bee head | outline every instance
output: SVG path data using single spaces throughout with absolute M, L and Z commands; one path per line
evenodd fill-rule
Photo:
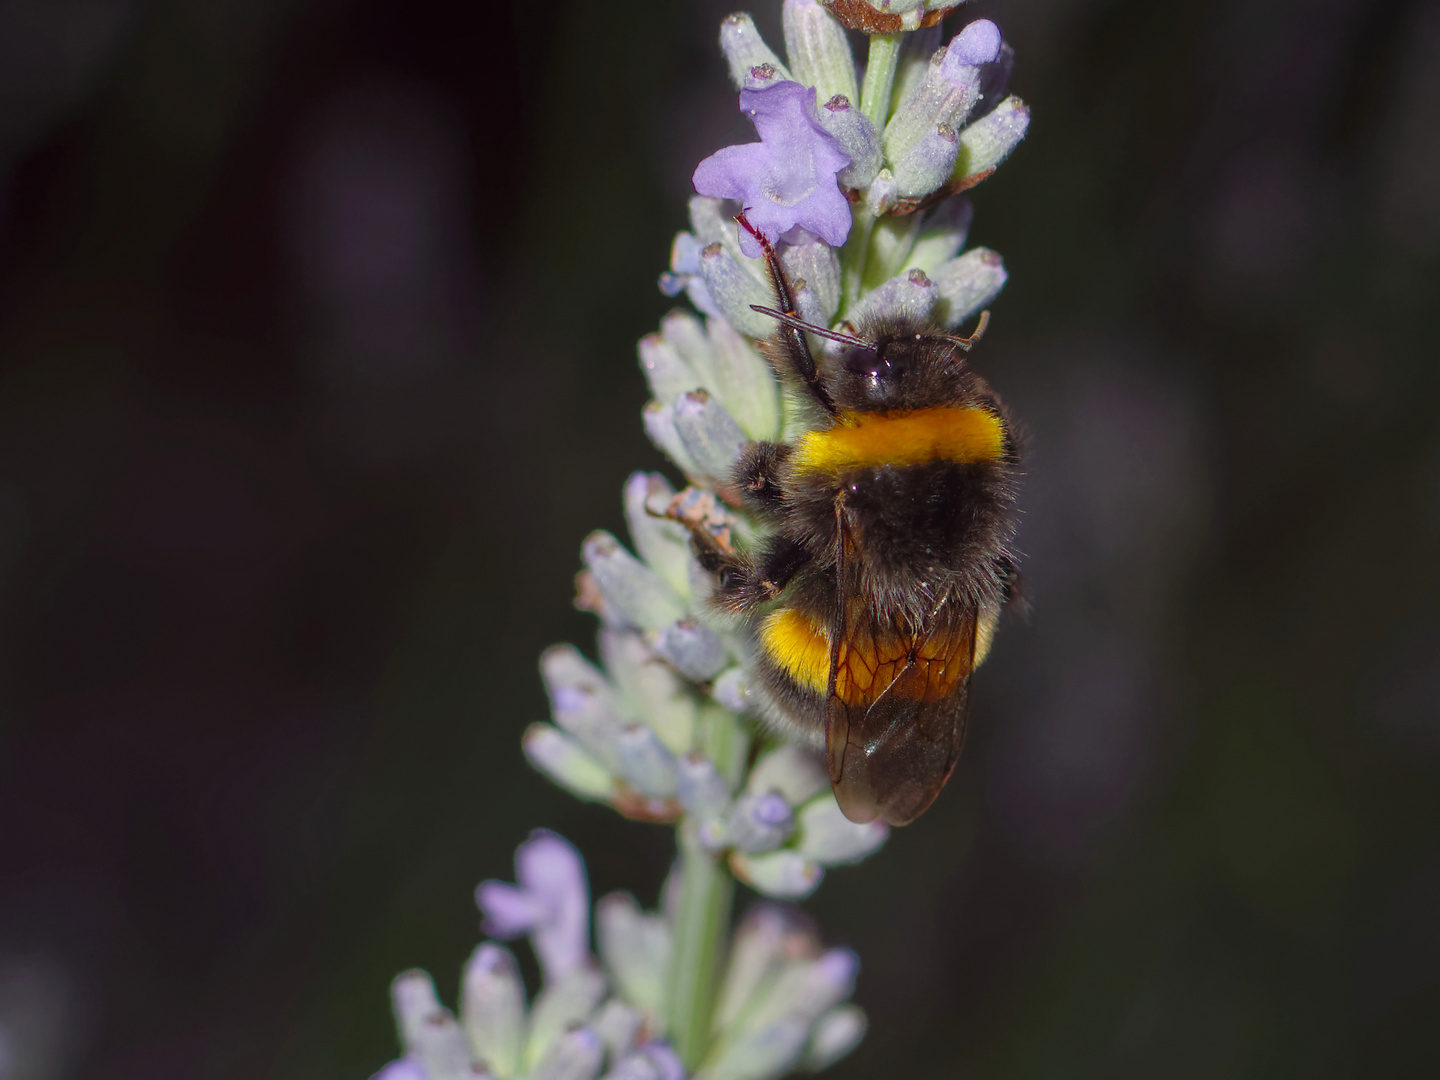
M 934 352 L 934 339 L 916 332 L 897 335 L 881 335 L 872 344 L 848 346 L 840 356 L 840 367 L 851 379 L 851 385 L 865 401 L 866 406 L 873 409 L 900 407 L 907 405 L 917 382 L 925 380 L 919 369 L 932 366 L 930 354 Z
M 983 332 L 988 322 L 988 312 L 983 312 L 975 331 L 967 337 L 946 333 L 921 320 L 897 319 L 884 326 L 862 326 L 858 336 L 827 334 L 844 345 L 835 362 L 838 376 L 837 397 L 848 408 L 872 411 L 904 410 L 953 403 L 973 379 L 964 357 Z

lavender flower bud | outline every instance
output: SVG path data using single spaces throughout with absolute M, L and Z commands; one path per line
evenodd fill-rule
M 531 765 L 561 787 L 577 797 L 587 801 L 609 801 L 615 792 L 615 777 L 610 771 L 567 734 L 548 724 L 537 722 L 528 726 L 522 737 L 522 751 Z
M 744 13 L 736 13 L 726 18 L 721 25 L 720 44 L 728 65 L 732 81 L 737 89 L 745 86 L 752 68 L 767 64 L 772 65 L 780 79 L 791 80 L 791 75 L 779 58 L 764 42 L 749 15 Z
M 678 771 L 677 798 L 688 813 L 703 822 L 717 818 L 726 808 L 730 801 L 730 792 L 728 786 L 713 762 L 699 752 L 692 752 L 679 760 Z
M 826 1012 L 852 996 L 860 961 L 852 950 L 834 947 L 811 961 L 788 965 L 770 987 L 769 993 L 749 1019 L 758 1027 L 778 1017 L 789 1015 L 802 1017 L 808 1026 Z
M 756 281 L 769 294 L 770 285 L 763 262 L 746 256 L 741 250 L 737 223 L 733 219 L 733 206 L 723 199 L 696 195 L 689 200 L 688 207 L 691 225 L 703 252 L 705 246 L 719 242 Z
M 877 319 L 909 319 L 924 322 L 935 308 L 940 296 L 937 286 L 921 271 L 911 270 L 887 281 L 863 297 L 847 317 L 853 322 Z
M 726 664 L 727 656 L 723 643 L 717 634 L 704 625 L 687 618 L 678 621 L 656 634 L 651 643 L 656 653 L 692 681 L 703 682 L 714 678 Z
M 676 794 L 677 770 L 675 757 L 649 726 L 635 723 L 623 731 L 618 742 L 618 770 L 622 778 L 643 795 L 663 800 Z
M 842 1005 L 828 1011 L 816 1022 L 803 1058 L 803 1067 L 808 1071 L 817 1072 L 827 1068 L 851 1052 L 863 1038 L 868 1026 L 868 1022 L 864 1011 L 855 1005 Z
M 897 199 L 897 187 L 892 172 L 887 168 L 882 168 L 865 192 L 865 205 L 871 214 L 878 217 L 886 213 L 895 206 Z
M 729 866 L 739 879 L 766 896 L 789 900 L 802 899 L 815 891 L 824 875 L 824 869 L 819 864 L 802 856 L 794 850 L 784 848 L 764 854 L 751 856 L 739 851 L 732 853 Z
M 685 613 L 685 607 L 679 596 L 651 569 L 623 548 L 614 537 L 602 530 L 589 535 L 582 547 L 582 558 L 593 575 L 607 605 L 626 619 L 631 625 L 645 629 L 657 629 L 680 618 Z
M 645 335 L 638 344 L 640 363 L 653 397 L 660 401 L 668 401 L 682 393 L 698 388 L 702 383 L 694 370 L 682 357 L 674 345 L 660 332 Z
M 876 222 L 872 230 L 865 266 L 863 286 L 867 288 L 887 280 L 907 268 L 907 262 L 920 228 L 922 215 L 913 213 L 904 215 L 883 217 Z
M 813 294 L 824 314 L 819 324 L 828 326 L 837 312 L 841 296 L 841 271 L 838 251 L 818 238 L 805 242 L 784 246 L 779 253 L 782 266 L 792 282 L 803 281 L 808 290 Z M 766 376 L 773 385 L 773 373 L 767 369 Z
M 541 671 L 550 699 L 553 718 L 559 727 L 574 737 L 604 768 L 614 771 L 618 765 L 616 743 L 625 722 L 616 709 L 614 697 L 602 675 L 570 646 L 554 646 L 541 655 Z
M 603 662 L 615 681 L 624 707 L 650 727 L 673 754 L 684 754 L 692 745 L 697 705 L 688 687 L 669 665 L 659 660 L 641 638 L 634 633 L 605 628 L 600 633 L 600 649 Z
M 530 1080 L 596 1080 L 603 1063 L 605 1047 L 600 1037 L 589 1027 L 580 1027 L 566 1032 L 553 1042 L 530 1076 Z
M 929 68 L 932 58 L 943 42 L 943 27 L 938 23 L 905 35 L 891 94 L 892 110 L 907 99 L 920 84 Z
M 948 328 L 954 329 L 962 322 L 976 314 L 992 301 L 1003 287 L 1007 279 L 1002 260 L 998 254 L 988 248 L 974 248 L 963 255 L 944 264 L 935 272 L 934 281 L 941 297 L 936 312 L 939 321 Z
M 536 998 L 530 1016 L 530 1033 L 526 1044 L 522 1072 L 534 1070 L 561 1035 L 585 1021 L 603 998 L 606 990 L 605 980 L 600 971 L 590 964 L 576 968 L 560 979 L 549 982 Z M 595 1044 L 600 1047 L 600 1040 L 595 1036 Z
M 518 1067 L 526 1033 L 525 997 L 516 962 L 512 954 L 501 946 L 488 942 L 477 947 L 465 967 L 462 979 L 461 1019 L 473 1057 L 501 1076 L 513 1076 Z
M 712 345 L 701 320 L 688 312 L 676 310 L 667 314 L 661 321 L 661 335 L 673 345 L 683 360 L 695 373 L 700 387 L 710 388 L 714 381 Z M 690 386 L 687 390 L 693 390 L 697 386 Z
M 754 764 L 746 788 L 754 793 L 772 791 L 781 795 L 792 806 L 801 806 L 831 785 L 817 754 L 791 744 L 785 743 L 768 752 Z
M 748 441 L 737 423 L 713 397 L 703 390 L 680 395 L 675 404 L 675 426 L 683 446 L 702 474 L 717 480 L 724 480 L 728 478 L 741 451 Z
M 779 847 L 788 839 L 795 829 L 795 819 L 789 805 L 783 797 L 773 792 L 746 792 L 737 799 L 728 820 L 728 835 L 730 844 L 749 855 L 757 855 L 772 851 Z
M 861 861 L 883 845 L 888 836 L 888 827 L 878 820 L 862 825 L 847 820 L 832 795 L 824 794 L 802 807 L 798 815 L 800 840 L 797 849 L 804 857 L 827 866 L 851 864 Z
M 937 51 L 919 85 L 898 107 L 886 127 L 882 139 L 887 160 L 894 162 L 900 160 L 914 143 L 943 123 L 959 129 L 978 97 L 983 65 L 993 62 L 999 55 L 1001 40 L 999 30 L 992 21 L 982 19 L 968 24 L 943 50 Z
M 647 435 L 655 445 L 660 450 L 688 475 L 694 476 L 699 475 L 700 471 L 682 443 L 675 427 L 675 412 L 672 404 L 652 401 L 642 411 L 642 422 Z
M 814 325 L 827 325 L 831 320 L 817 295 L 807 284 L 802 282 L 798 288 L 792 286 L 793 298 L 797 314 L 801 319 Z
M 787 963 L 765 989 L 760 991 L 741 1017 L 739 1028 L 730 1030 L 707 1073 L 711 1077 L 733 1080 L 768 1080 L 789 1071 L 807 1049 L 815 1022 L 851 994 L 859 960 L 848 950 L 834 949 L 811 961 Z
M 736 667 L 723 672 L 714 682 L 711 693 L 715 701 L 728 711 L 741 716 L 749 714 L 751 702 L 748 681 L 743 669 Z
M 636 472 L 628 479 L 623 491 L 623 503 L 630 536 L 638 555 L 674 589 L 682 595 L 688 594 L 688 568 L 691 558 L 687 532 L 683 526 L 662 516 L 675 491 L 660 474 Z
M 953 196 L 940 203 L 925 215 L 908 258 L 908 267 L 921 270 L 932 277 L 940 266 L 957 255 L 963 246 L 973 214 L 973 208 L 968 199 L 960 196 Z
M 836 95 L 826 100 L 818 112 L 819 123 L 836 141 L 843 152 L 851 158 L 850 164 L 837 173 L 837 181 L 842 187 L 862 189 L 871 183 L 883 164 L 883 155 L 880 136 L 867 116 L 853 105 L 854 98 L 843 95 Z
M 751 439 L 773 438 L 778 434 L 780 421 L 779 391 L 770 365 L 729 323 L 720 318 L 708 320 L 707 327 L 712 351 L 713 387 L 722 404 Z M 830 250 L 823 242 L 786 247 L 786 251 L 818 247 Z M 836 274 L 838 284 L 838 260 Z
M 652 1042 L 619 1060 L 611 1072 L 603 1080 L 686 1080 L 684 1066 L 676 1054 L 664 1042 Z
M 671 953 L 671 934 L 669 926 L 661 916 L 644 912 L 629 893 L 611 893 L 596 904 L 597 941 L 600 954 L 618 989 L 629 1002 L 657 1016 L 664 1016 L 666 975 Z
M 816 0 L 784 0 L 782 20 L 787 54 L 793 66 L 794 78 L 803 85 L 816 87 L 819 100 L 826 100 L 836 95 L 843 95 L 852 101 L 859 99 L 855 65 L 844 27 Z
M 672 245 L 670 270 L 661 274 L 658 284 L 663 294 L 674 297 L 684 290 L 698 310 L 710 315 L 718 315 L 718 311 L 699 277 L 699 258 L 700 242 L 692 233 L 682 232 L 677 234 Z
M 418 1062 L 411 1058 L 402 1058 L 388 1064 L 373 1076 L 370 1080 L 431 1080 L 430 1076 Z M 487 1071 L 481 1075 L 487 1080 L 490 1075 Z
M 397 977 L 392 984 L 392 1001 L 402 1040 L 408 1056 L 415 1060 L 430 1077 L 457 1077 L 465 1075 L 471 1064 L 469 1048 L 464 1035 L 450 1012 L 440 1005 L 431 977 L 423 971 L 412 970 Z
M 930 194 L 948 180 L 954 168 L 960 145 L 956 130 L 948 124 L 942 123 L 912 143 L 893 164 L 893 172 L 899 197 L 914 199 Z
M 606 1047 L 608 1057 L 612 1060 L 618 1060 L 633 1047 L 645 1021 L 638 1011 L 617 998 L 611 997 L 592 1018 L 589 1026 L 600 1036 Z
M 716 1061 L 706 1069 L 707 1080 L 771 1080 L 785 1075 L 797 1061 L 806 1048 L 809 1035 L 809 1026 L 800 1017 L 780 1017 L 762 1029 L 748 1030 L 724 1048 Z
M 736 930 L 725 975 L 717 999 L 715 1014 L 715 1028 L 722 1031 L 733 1028 L 741 1016 L 748 1011 L 759 992 L 781 965 L 785 955 L 814 949 L 813 937 L 801 928 L 790 910 L 775 905 L 763 904 L 751 909 Z
M 742 267 L 721 243 L 712 243 L 701 251 L 701 274 L 709 293 L 728 322 L 739 331 L 753 338 L 764 339 L 773 332 L 773 320 L 751 309 L 752 304 L 769 306 L 774 300 L 762 283 Z
M 966 128 L 960 138 L 960 151 L 954 167 L 951 182 L 959 189 L 971 187 L 989 175 L 1009 154 L 1025 135 L 1029 122 L 1029 108 L 1018 98 L 1011 95 L 998 104 L 994 110 Z

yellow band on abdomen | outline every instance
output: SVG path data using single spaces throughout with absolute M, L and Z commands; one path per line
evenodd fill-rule
M 808 617 L 792 608 L 780 608 L 765 618 L 759 628 L 760 643 L 771 660 L 803 688 L 822 694 L 827 693 L 830 673 L 830 652 L 828 642 L 818 626 Z
M 807 432 L 800 438 L 791 461 L 796 470 L 835 474 L 856 468 L 921 465 L 938 459 L 963 464 L 998 460 L 1004 452 L 1004 424 L 996 414 L 982 408 L 931 408 L 887 413 L 842 413 L 833 428 Z

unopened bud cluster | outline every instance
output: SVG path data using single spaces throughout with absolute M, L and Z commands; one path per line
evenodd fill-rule
M 1007 272 L 995 251 L 964 246 L 973 211 L 963 192 L 991 174 L 1025 134 L 1029 110 L 1006 90 L 1014 55 L 993 23 L 978 19 L 945 39 L 939 21 L 957 0 L 783 0 L 784 58 L 764 41 L 747 14 L 723 22 L 719 44 L 760 142 L 722 148 L 697 167 L 687 229 L 676 236 L 661 291 L 688 297 L 693 310 L 673 310 L 638 347 L 652 399 L 643 411 L 644 430 L 685 479 L 678 489 L 661 474 L 635 473 L 622 491 L 629 544 L 603 531 L 584 540 L 577 603 L 600 617 L 597 663 L 569 645 L 548 649 L 540 663 L 552 716 L 524 731 L 522 747 L 531 764 L 567 791 L 633 819 L 674 825 L 681 854 L 656 911 L 644 911 L 630 894 L 607 895 L 594 906 L 595 956 L 590 951 L 590 898 L 579 854 L 558 836 L 539 831 L 517 851 L 516 883 L 486 882 L 477 894 L 487 934 L 501 941 L 528 934 L 545 980 L 528 1005 L 513 954 L 493 940 L 480 945 L 466 968 L 457 1017 L 441 1006 L 428 976 L 411 972 L 396 980 L 393 996 L 406 1054 L 383 1073 L 385 1080 L 447 1080 L 480 1076 L 550 1080 L 763 1080 L 827 1065 L 849 1051 L 864 1034 L 864 1014 L 848 1003 L 859 961 L 848 949 L 825 949 L 797 913 L 769 901 L 751 912 L 722 948 L 702 923 L 708 916 L 723 937 L 734 878 L 775 901 L 805 898 L 830 868 L 862 861 L 886 841 L 884 824 L 856 825 L 841 814 L 818 756 L 772 738 L 752 711 L 746 630 L 716 615 L 708 601 L 715 585 L 694 554 L 692 532 L 741 549 L 757 540 L 758 525 L 740 507 L 730 476 L 747 443 L 794 438 L 806 425 L 806 409 L 758 350 L 776 323 L 753 306 L 774 306 L 775 294 L 755 238 L 735 225 L 739 211 L 775 247 L 803 321 L 852 333 L 896 315 L 953 330 L 982 311 L 1004 287 Z M 873 34 L 866 68 L 857 67 L 846 28 Z M 811 337 L 821 363 L 834 362 L 834 344 Z
M 516 959 L 507 947 L 490 940 L 476 948 L 463 971 L 458 1015 L 442 1006 L 430 977 L 420 970 L 403 973 L 392 985 L 392 997 L 406 1056 L 386 1068 L 375 1080 L 683 1080 L 687 1069 L 661 1035 L 667 1028 L 677 885 L 667 882 L 660 911 L 644 911 L 629 893 L 611 893 L 594 904 L 597 956 L 590 953 L 589 894 L 579 853 L 557 835 L 539 830 L 516 853 L 516 884 L 488 881 L 476 891 L 487 931 L 500 938 L 528 935 L 545 979 L 540 993 L 529 1003 Z M 710 1043 L 699 1074 L 714 1080 L 773 1080 L 798 1064 L 814 1071 L 846 1054 L 864 1036 L 865 1016 L 847 1001 L 853 987 L 859 960 L 848 949 L 824 949 L 804 921 L 785 908 L 762 904 L 748 915 L 736 932 L 717 992 Z

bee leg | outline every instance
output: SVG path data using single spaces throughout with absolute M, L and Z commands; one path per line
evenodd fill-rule
M 782 536 L 772 536 L 767 542 L 751 583 L 751 588 L 757 602 L 766 602 L 778 599 L 795 575 L 811 558 L 810 552 L 803 546 L 795 541 Z
M 718 608 L 742 615 L 761 605 L 778 599 L 795 574 L 811 557 L 801 545 L 782 537 L 770 537 L 758 561 L 732 549 L 723 548 L 710 533 L 702 528 L 692 527 L 692 548 L 701 567 L 716 579 L 716 590 L 711 600 Z
M 784 490 L 779 481 L 779 473 L 793 451 L 788 445 L 758 441 L 745 448 L 736 464 L 733 476 L 736 485 L 751 508 L 763 514 L 772 515 L 782 507 L 784 500 Z
M 1028 615 L 1030 607 L 1028 596 L 1024 588 L 1022 575 L 1014 560 L 1008 555 L 999 555 L 994 561 L 996 575 L 1000 583 L 1002 603 L 1008 608 L 1014 609 L 1023 617 Z
M 809 347 L 805 331 L 783 322 L 777 332 L 781 350 L 816 401 L 829 416 L 834 417 L 838 414 L 833 400 L 821 379 L 819 371 Z M 777 299 L 779 310 L 788 316 L 798 318 L 798 313 L 790 287 L 775 251 L 769 240 L 749 223 L 743 211 L 736 218 L 737 223 L 749 233 L 760 245 Z

